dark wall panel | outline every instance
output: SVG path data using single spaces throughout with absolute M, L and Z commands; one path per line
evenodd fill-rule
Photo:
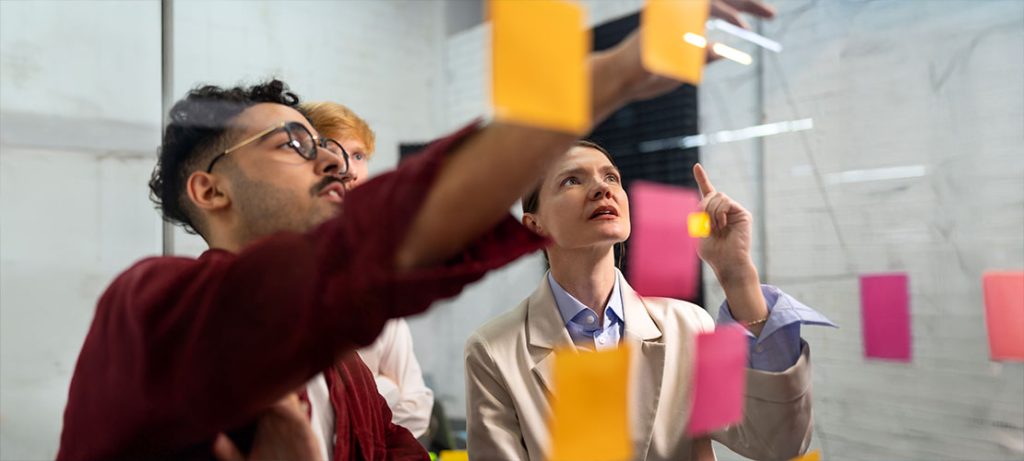
M 696 86 L 685 85 L 656 99 L 634 103 L 622 108 L 593 130 L 587 138 L 605 147 L 611 153 L 622 173 L 624 186 L 628 189 L 633 180 L 644 180 L 686 187 L 697 188 L 692 172 L 692 166 L 699 161 L 699 152 L 697 148 L 684 149 L 676 148 L 641 154 L 638 147 L 642 142 L 698 134 L 698 102 Z M 594 33 L 594 50 L 601 50 L 613 47 L 639 26 L 639 14 L 634 14 L 596 26 Z M 703 292 L 701 288 L 695 299 L 687 300 L 703 306 Z M 616 261 L 628 276 L 627 261 Z

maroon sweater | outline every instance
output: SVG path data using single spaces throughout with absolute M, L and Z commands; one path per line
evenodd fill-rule
M 71 382 L 58 460 L 170 459 L 210 459 L 212 440 L 220 431 L 242 440 L 259 413 L 325 369 L 339 426 L 335 446 L 335 460 L 426 459 L 426 455 L 408 432 L 390 424 L 391 415 L 363 363 L 336 359 L 346 352 L 372 343 L 387 319 L 421 313 L 434 301 L 455 295 L 488 272 L 542 246 L 544 241 L 509 216 L 465 249 L 463 254 L 440 266 L 398 273 L 393 269 L 394 253 L 432 184 L 446 153 L 475 129 L 473 125 L 431 145 L 420 155 L 349 193 L 342 213 L 307 234 L 281 233 L 252 244 L 238 254 L 212 249 L 196 259 L 180 257 L 156 257 L 142 260 L 116 278 L 100 299 Z

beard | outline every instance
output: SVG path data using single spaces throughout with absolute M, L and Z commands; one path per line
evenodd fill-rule
M 241 222 L 240 234 L 244 241 L 251 241 L 280 232 L 305 232 L 317 226 L 338 213 L 338 209 L 318 198 L 314 190 L 318 192 L 323 186 L 315 185 L 308 191 L 282 188 L 266 182 L 253 180 L 240 174 L 235 179 L 235 195 L 234 202 L 237 207 Z

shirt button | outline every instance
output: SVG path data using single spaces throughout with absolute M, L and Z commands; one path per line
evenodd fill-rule
M 760 346 L 760 345 L 756 347 L 756 352 L 760 352 L 759 353 L 763 352 L 763 346 Z
M 589 315 L 586 319 L 586 323 L 591 324 L 592 324 L 595 322 L 595 318 L 590 316 Z
M 604 338 L 599 338 L 598 342 L 601 344 L 605 344 L 606 343 L 606 339 Z

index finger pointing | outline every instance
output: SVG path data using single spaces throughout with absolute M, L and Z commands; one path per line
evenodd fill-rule
M 715 188 L 710 181 L 706 172 L 698 162 L 693 168 L 694 177 L 700 190 L 702 197 L 706 197 L 715 192 Z

